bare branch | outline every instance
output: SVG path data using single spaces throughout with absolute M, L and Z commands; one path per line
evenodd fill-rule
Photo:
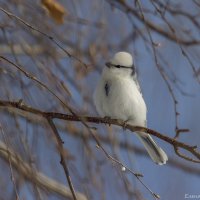
M 11 180 L 13 184 L 16 198 L 16 200 L 20 200 L 20 199 L 17 189 L 16 182 L 13 172 L 12 161 L 11 156 L 8 149 L 8 142 L 5 135 L 2 125 L 0 123 L 1 134 L 2 132 L 3 138 L 4 140 L 6 145 L 6 149 L 8 153 L 8 161 L 10 169 L 11 175 Z
M 51 36 L 42 31 L 35 27 L 31 25 L 27 22 L 19 17 L 0 7 L 1 12 L 2 11 L 10 17 L 13 18 L 26 26 L 30 29 L 39 33 L 47 38 L 51 41 L 64 52 L 68 55 L 67 56 L 74 59 L 87 68 L 87 64 L 86 64 L 78 58 L 70 53 L 55 39 Z
M 15 108 L 41 116 L 48 120 L 51 119 L 61 119 L 69 121 L 78 121 L 85 124 L 85 122 L 101 123 L 106 124 L 113 124 L 124 127 L 124 122 L 120 122 L 119 120 L 107 119 L 96 117 L 87 117 L 83 116 L 83 117 L 75 115 L 67 115 L 60 113 L 56 113 L 44 112 L 26 105 L 21 101 L 17 102 L 0 101 L 0 107 L 11 107 Z M 159 195 L 158 195 L 152 191 L 149 187 L 145 185 L 141 179 L 144 176 L 140 173 L 136 173 L 134 172 L 128 167 L 121 162 L 110 155 L 104 148 L 101 144 L 100 141 L 96 135 L 91 131 L 90 132 L 90 133 L 97 144 L 97 147 L 101 149 L 104 153 L 108 159 L 117 164 L 135 176 L 139 181 L 151 194 L 155 199 L 158 199 Z M 127 123 L 127 129 L 134 131 L 141 130 L 145 131 L 144 128 L 140 127 L 136 127 L 130 126 Z M 88 124 L 85 125 L 89 128 Z M 149 129 L 148 129 L 148 130 L 152 131 Z
M 40 172 L 33 170 L 31 166 L 27 163 L 18 155 L 10 148 L 6 147 L 6 145 L 2 142 L 0 140 L 0 156 L 7 162 L 9 162 L 9 157 L 11 161 L 13 166 L 23 177 L 36 184 L 42 189 L 46 189 L 51 192 L 58 194 L 64 197 L 66 197 L 72 199 L 72 195 L 70 189 L 67 187 L 46 176 Z M 87 199 L 84 194 L 81 193 L 76 191 L 77 199 L 81 200 L 85 200 Z
M 16 102 L 4 101 L 0 100 L 0 106 L 3 107 L 11 107 L 23 110 L 24 111 L 39 115 L 45 117 L 43 118 L 48 118 L 55 119 L 53 118 L 60 119 L 70 121 L 90 122 L 100 124 L 98 123 L 105 124 L 111 124 L 123 127 L 124 129 L 124 123 L 122 120 L 114 119 L 107 119 L 98 117 L 80 116 L 69 115 L 61 113 L 49 112 L 44 112 L 40 110 L 27 106 L 21 102 Z M 182 157 L 185 159 L 192 162 L 199 163 L 200 163 L 200 154 L 197 150 L 197 146 L 192 146 L 179 141 L 173 138 L 171 138 L 165 135 L 151 129 L 143 127 L 137 126 L 133 126 L 128 124 L 127 123 L 125 128 L 133 132 L 138 131 L 145 132 L 157 137 L 158 138 L 170 144 L 175 148 L 181 148 L 189 152 L 198 159 L 195 159 L 187 157 Z
M 27 119 L 33 124 L 37 124 L 43 126 L 46 124 L 46 120 L 41 116 L 31 113 L 17 109 L 10 107 L 3 107 L 6 111 L 12 114 L 16 114 L 22 117 Z M 200 170 L 197 168 L 186 165 L 186 163 L 183 163 L 172 157 L 169 157 L 168 164 L 171 167 L 181 170 L 184 172 L 188 173 L 191 175 L 200 175 Z M 57 129 L 67 133 L 68 134 L 74 137 L 80 138 L 84 138 L 86 140 L 93 140 L 93 137 L 85 131 L 84 132 L 73 126 L 73 132 L 71 132 L 71 129 L 59 123 L 60 124 L 56 124 Z M 147 157 L 147 155 L 146 151 L 142 148 L 138 147 L 134 145 L 129 142 L 121 141 L 117 139 L 116 141 L 120 148 L 138 154 L 138 155 Z M 108 136 L 104 136 L 100 134 L 97 136 L 101 143 L 112 145 L 112 142 Z M 180 131 L 182 132 L 189 131 L 186 129 L 185 131 L 184 129 Z
M 156 194 L 147 186 L 146 186 L 140 178 L 144 176 L 142 174 L 133 172 L 133 170 L 132 170 L 121 162 L 110 155 L 101 144 L 98 138 L 93 131 L 91 131 L 89 126 L 87 124 L 87 119 L 85 122 L 85 117 L 79 117 L 65 102 L 61 99 L 47 86 L 42 82 L 39 80 L 34 76 L 24 70 L 21 66 L 17 65 L 8 59 L 2 56 L 0 56 L 0 59 L 2 59 L 16 68 L 21 72 L 28 78 L 39 84 L 41 86 L 48 90 L 51 94 L 55 97 L 70 111 L 72 115 L 68 115 L 70 116 L 74 116 L 76 120 L 71 120 L 74 121 L 80 121 L 87 129 L 90 134 L 91 134 L 97 145 L 104 153 L 105 155 L 108 159 L 121 167 L 125 168 L 128 171 L 136 177 L 141 183 L 151 194 L 155 199 L 159 197 L 160 196 Z M 55 117 L 41 111 L 38 112 L 38 110 L 33 108 L 34 112 L 35 111 L 37 112 L 34 114 L 41 114 L 41 116 L 45 117 L 47 120 L 55 118 Z M 22 100 L 18 100 L 20 101 L 16 103 L 20 105 L 20 107 L 24 105 L 23 104 Z
M 60 156 L 60 160 L 61 158 L 60 162 L 63 167 L 68 183 L 74 200 L 77 200 L 76 194 L 73 186 L 69 172 L 68 166 L 67 165 L 65 161 L 64 152 L 63 142 L 57 130 L 57 129 L 52 120 L 51 117 L 47 117 L 47 120 L 51 128 L 52 129 L 57 141 L 57 145 L 59 150 Z
M 130 6 L 124 1 L 122 1 L 116 0 L 117 4 L 115 4 L 115 7 L 119 8 L 121 10 L 126 13 L 130 13 L 135 17 L 141 22 L 144 23 L 152 30 L 166 38 L 174 42 L 177 42 L 177 39 L 175 35 L 171 33 L 166 31 L 155 24 L 148 20 L 145 20 L 144 22 L 144 18 L 134 9 Z M 186 39 L 180 37 L 179 39 L 179 43 L 183 45 L 188 46 L 198 45 L 200 44 L 200 40 L 194 39 L 190 40 L 186 40 Z M 107 0 L 112 6 L 114 4 L 110 2 L 112 1 Z

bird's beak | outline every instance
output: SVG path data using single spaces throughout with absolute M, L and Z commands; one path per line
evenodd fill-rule
M 111 67 L 111 63 L 110 62 L 106 62 L 105 64 L 109 69 Z

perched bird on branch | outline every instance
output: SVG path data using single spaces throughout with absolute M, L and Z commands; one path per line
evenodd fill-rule
M 94 102 L 97 110 L 99 114 L 103 117 L 109 117 L 124 120 L 125 122 L 134 126 L 141 126 L 146 127 L 147 125 L 146 115 L 147 111 L 146 105 L 143 98 L 137 78 L 135 66 L 133 64 L 133 58 L 129 53 L 125 52 L 117 52 L 114 56 L 110 61 L 106 63 L 102 73 L 102 75 L 94 93 Z M 155 142 L 149 134 L 141 132 L 135 132 L 143 144 L 152 160 L 156 163 L 160 165 L 165 164 L 168 159 L 166 154 Z

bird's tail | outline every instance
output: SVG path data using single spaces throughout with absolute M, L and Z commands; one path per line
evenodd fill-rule
M 157 164 L 162 165 L 167 163 L 165 162 L 169 159 L 168 158 L 166 154 L 163 150 L 163 149 L 160 148 L 152 138 L 150 135 L 142 133 L 137 133 L 137 135 L 140 139 L 147 151 L 152 160 Z

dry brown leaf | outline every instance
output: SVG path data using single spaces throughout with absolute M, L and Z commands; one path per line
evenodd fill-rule
M 48 14 L 52 17 L 55 22 L 59 24 L 63 24 L 64 22 L 64 15 L 66 12 L 63 6 L 60 4 L 55 0 L 41 0 L 42 5 L 48 12 Z

